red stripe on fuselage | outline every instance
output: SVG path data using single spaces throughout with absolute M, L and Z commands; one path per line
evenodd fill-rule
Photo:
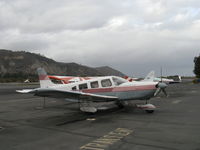
M 99 93 L 108 92 L 112 92 L 114 88 L 112 87 L 108 88 L 104 88 L 92 89 L 88 89 L 82 90 L 83 92 L 88 93 Z
M 88 89 L 82 90 L 83 92 L 88 93 L 96 93 L 111 92 L 119 92 L 134 91 L 138 91 L 147 90 L 156 89 L 155 85 L 147 85 L 143 86 L 135 86 L 119 87 L 114 87 L 104 88 L 92 89 Z
M 123 91 L 121 92 L 126 91 L 131 91 L 142 90 L 146 90 L 155 89 L 156 88 L 155 85 L 147 85 L 143 86 L 135 86 L 121 87 L 117 87 L 113 89 L 113 92 L 120 92 Z

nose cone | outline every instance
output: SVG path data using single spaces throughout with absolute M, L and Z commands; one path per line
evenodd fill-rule
M 158 83 L 158 85 L 157 86 L 162 89 L 165 89 L 168 85 L 167 84 L 162 82 L 163 83 Z

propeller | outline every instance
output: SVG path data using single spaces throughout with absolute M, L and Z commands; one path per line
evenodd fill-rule
M 161 83 L 162 81 L 162 66 L 160 69 L 161 79 Z
M 159 82 L 156 86 L 157 88 L 156 93 L 155 91 L 154 96 L 156 96 L 162 91 L 165 95 L 166 97 L 167 95 L 167 93 L 165 89 L 167 86 L 167 84 L 162 82 Z
M 155 91 L 154 96 L 156 96 L 161 92 L 161 88 L 157 88 L 156 93 Z
M 154 92 L 154 96 L 157 96 L 161 91 L 165 94 L 166 98 L 168 96 L 166 90 L 165 89 L 167 86 L 167 84 L 163 82 L 162 77 L 162 66 L 161 68 L 161 73 L 160 71 L 161 75 L 161 81 L 156 85 L 157 89 L 155 93 Z

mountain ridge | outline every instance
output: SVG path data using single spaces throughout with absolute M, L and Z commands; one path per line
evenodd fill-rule
M 81 65 L 74 62 L 67 63 L 63 62 L 58 62 L 45 56 L 39 54 L 23 51 L 14 51 L 10 50 L 0 49 L 0 76 L 2 77 L 16 75 L 29 76 L 33 76 L 37 75 L 36 70 L 38 67 L 42 67 L 46 70 L 48 74 L 55 75 L 76 76 L 104 76 L 111 75 L 122 76 L 126 76 L 123 73 L 108 66 L 103 66 L 95 68 L 86 66 L 87 65 Z

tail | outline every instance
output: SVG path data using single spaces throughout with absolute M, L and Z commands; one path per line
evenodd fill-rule
M 43 68 L 38 68 L 37 70 L 39 78 L 40 83 L 40 87 L 43 88 L 48 88 L 55 85 L 49 78 L 46 72 Z
M 155 72 L 153 71 L 151 71 L 145 78 L 144 80 L 147 81 L 153 81 L 155 77 Z

